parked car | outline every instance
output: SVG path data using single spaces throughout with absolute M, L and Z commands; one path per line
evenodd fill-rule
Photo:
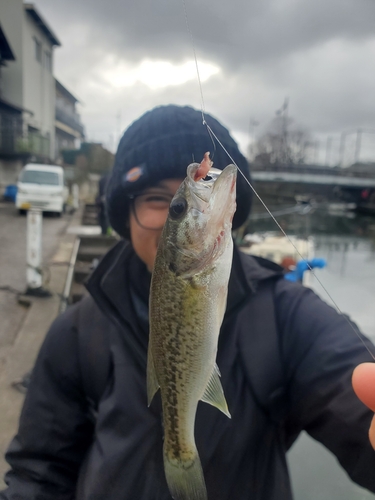
M 54 165 L 34 164 L 27 164 L 20 173 L 17 187 L 16 206 L 20 213 L 25 213 L 25 211 L 31 208 L 38 208 L 45 212 L 53 212 L 60 216 L 64 212 L 69 193 L 67 188 L 64 183 L 64 171 L 62 167 Z

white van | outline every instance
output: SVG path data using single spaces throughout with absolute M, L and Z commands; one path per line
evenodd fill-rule
M 63 213 L 68 196 L 68 190 L 64 184 L 64 171 L 62 167 L 54 165 L 34 164 L 27 164 L 20 173 L 17 185 L 16 206 L 21 214 L 31 208 L 39 208 L 43 211 L 54 212 L 59 215 Z

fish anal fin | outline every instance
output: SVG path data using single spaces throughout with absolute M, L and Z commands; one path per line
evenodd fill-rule
M 149 349 L 148 353 L 147 364 L 147 389 L 148 405 L 149 407 L 151 403 L 154 396 L 158 390 L 160 386 L 157 380 L 154 364 L 152 355 Z
M 220 373 L 218 368 L 215 363 L 215 366 L 201 400 L 214 406 L 224 413 L 227 417 L 231 418 L 220 380 Z

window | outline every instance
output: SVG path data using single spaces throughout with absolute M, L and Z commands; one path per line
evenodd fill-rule
M 41 63 L 42 61 L 42 45 L 40 41 L 36 38 L 34 38 L 35 50 L 35 57 L 37 61 Z
M 20 180 L 23 183 L 41 184 L 54 185 L 60 185 L 60 181 L 58 173 L 53 172 L 43 171 L 31 170 L 24 171 Z
M 47 70 L 51 72 L 52 72 L 52 57 L 50 52 L 46 51 L 45 52 L 44 65 Z

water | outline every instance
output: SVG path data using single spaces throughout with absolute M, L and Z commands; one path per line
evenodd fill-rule
M 341 212 L 333 212 L 326 209 L 316 209 L 304 215 L 296 213 L 278 215 L 277 219 L 287 234 L 303 237 L 312 236 L 315 242 L 315 256 L 325 258 L 328 264 L 325 269 L 315 271 L 342 311 L 350 316 L 370 339 L 375 343 L 375 217 L 358 216 Z M 338 464 L 336 458 L 321 445 L 303 433 L 289 452 L 288 461 L 292 479 L 295 500 L 374 500 L 375 496 L 351 482 Z M 274 223 L 268 217 L 250 221 L 250 232 L 269 231 L 278 231 Z M 326 302 L 333 304 L 313 277 L 312 287 Z M 272 212 L 282 212 L 284 207 L 272 207 Z

